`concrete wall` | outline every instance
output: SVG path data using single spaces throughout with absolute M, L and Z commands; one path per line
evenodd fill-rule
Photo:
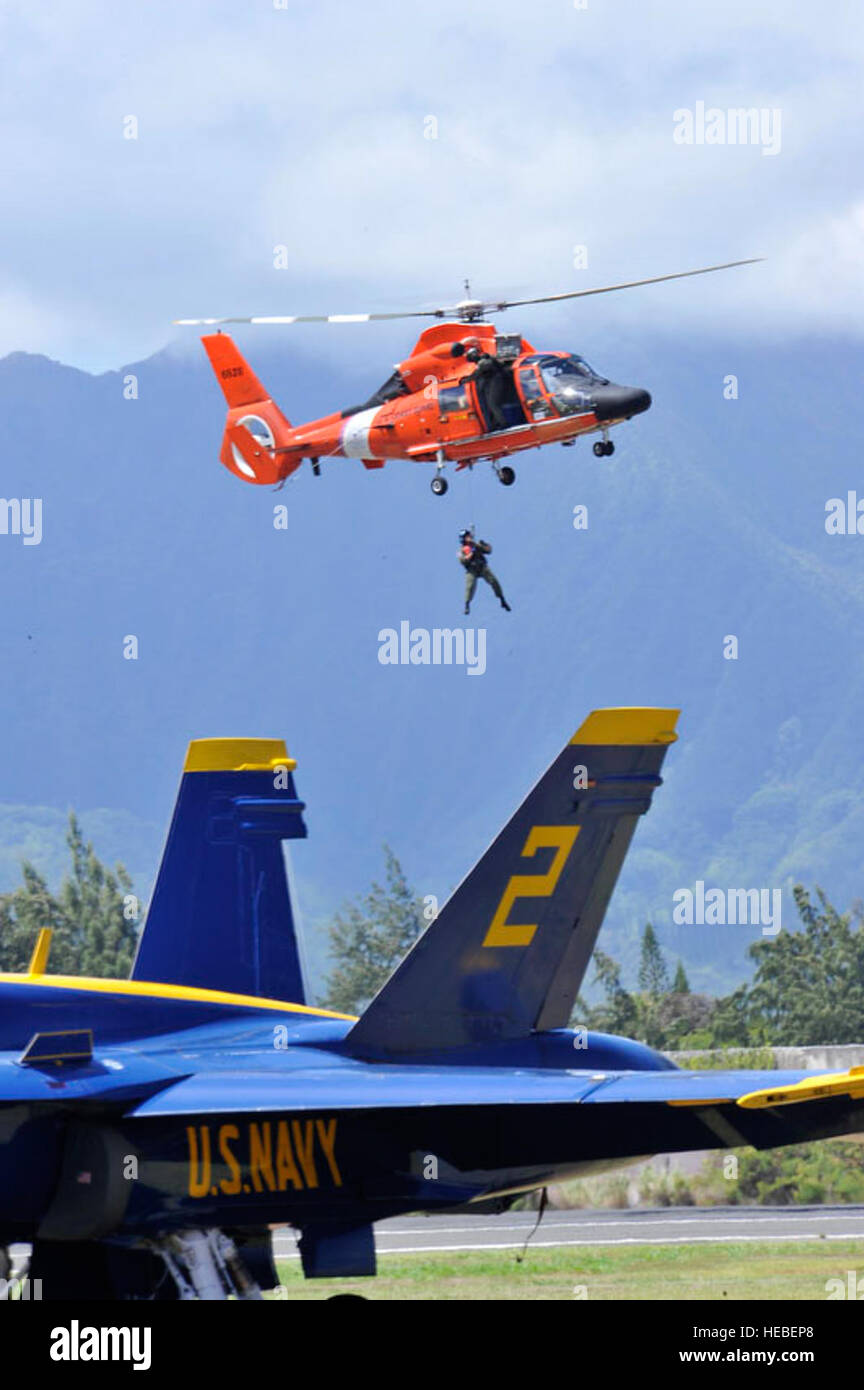
M 776 1069 L 845 1071 L 851 1067 L 864 1065 L 864 1045 L 826 1046 L 807 1047 L 780 1047 L 769 1049 L 772 1057 L 772 1064 Z M 728 1067 L 730 1062 L 724 1060 L 724 1051 L 694 1051 L 670 1052 L 665 1054 L 679 1066 L 687 1064 L 691 1059 L 705 1057 L 716 1058 Z M 743 1057 L 750 1053 L 757 1056 L 766 1049 L 743 1049 L 733 1049 Z

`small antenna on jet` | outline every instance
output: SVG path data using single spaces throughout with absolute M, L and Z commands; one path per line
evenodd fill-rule
M 471 299 L 471 294 L 470 283 L 467 277 L 464 281 L 464 291 L 467 299 Z

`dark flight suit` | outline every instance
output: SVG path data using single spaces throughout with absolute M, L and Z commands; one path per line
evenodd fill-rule
M 493 591 L 503 606 L 509 611 L 509 606 L 505 599 L 499 582 L 489 567 L 485 558 L 491 551 L 492 547 L 483 540 L 466 542 L 461 548 L 459 558 L 466 571 L 465 613 L 470 612 L 470 604 L 475 592 L 478 578 L 482 578 L 491 585 Z
M 490 430 L 502 430 L 508 428 L 503 408 L 507 395 L 509 369 L 502 364 L 497 358 L 487 353 L 482 353 L 474 371 L 466 380 L 476 383 L 479 399 Z

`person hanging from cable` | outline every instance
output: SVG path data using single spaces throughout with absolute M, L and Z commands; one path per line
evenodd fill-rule
M 486 541 L 475 539 L 473 529 L 467 528 L 460 533 L 460 546 L 459 559 L 466 571 L 465 614 L 469 614 L 471 602 L 475 592 L 478 579 L 482 578 L 491 586 L 502 607 L 510 613 L 511 608 L 504 596 L 500 583 L 488 565 L 486 556 L 491 553 L 492 547 Z

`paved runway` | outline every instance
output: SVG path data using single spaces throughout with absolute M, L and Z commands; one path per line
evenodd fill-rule
M 630 1211 L 548 1211 L 530 1243 L 532 1248 L 563 1246 L 717 1243 L 864 1238 L 864 1206 L 841 1207 L 751 1208 L 677 1208 Z M 390 1219 L 376 1224 L 376 1245 L 379 1254 L 519 1248 L 536 1223 L 536 1212 L 516 1212 L 497 1217 L 449 1215 Z M 274 1234 L 276 1256 L 283 1259 L 297 1256 L 293 1233 L 285 1227 Z

